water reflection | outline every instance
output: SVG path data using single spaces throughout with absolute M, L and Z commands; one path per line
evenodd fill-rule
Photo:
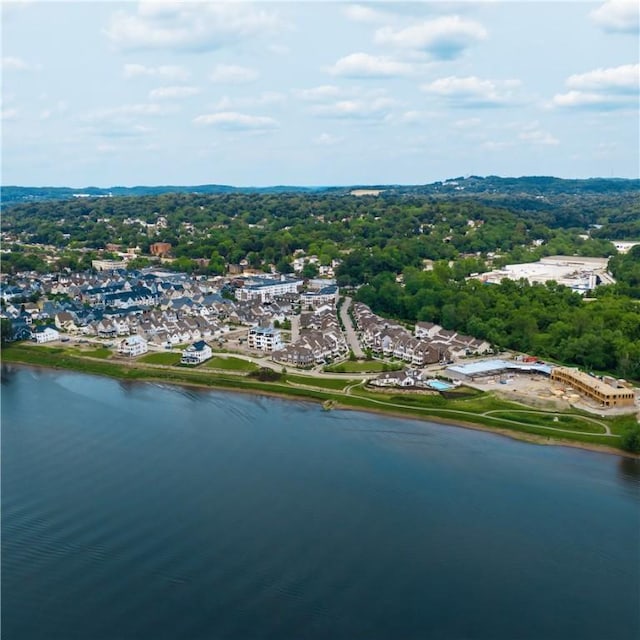
M 621 457 L 618 464 L 618 469 L 621 480 L 627 485 L 633 488 L 636 493 L 640 496 L 640 458 Z

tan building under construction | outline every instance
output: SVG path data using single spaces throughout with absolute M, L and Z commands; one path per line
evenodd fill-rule
M 569 386 L 606 407 L 633 406 L 635 399 L 633 390 L 622 388 L 617 388 L 610 385 L 597 378 L 577 369 L 562 367 L 555 367 L 551 373 L 551 379 L 555 381 L 561 382 Z

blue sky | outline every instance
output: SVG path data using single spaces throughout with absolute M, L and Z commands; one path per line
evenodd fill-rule
M 464 175 L 554 175 L 562 177 L 639 177 L 639 23 L 637 2 L 376 2 L 354 3 L 322 2 L 41 2 L 2 2 L 2 184 L 102 186 L 147 184 L 318 185 L 423 183 Z

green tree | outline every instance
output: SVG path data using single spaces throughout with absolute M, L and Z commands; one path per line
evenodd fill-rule
M 624 450 L 635 453 L 640 453 L 640 423 L 636 422 L 635 425 L 631 426 L 625 430 L 621 438 L 621 445 Z

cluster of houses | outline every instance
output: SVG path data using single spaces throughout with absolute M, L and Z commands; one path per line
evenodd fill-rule
M 473 355 L 481 355 L 491 351 L 491 345 L 487 342 L 443 329 L 440 325 L 420 321 L 416 326 L 413 334 L 400 324 L 374 314 L 368 306 L 358 302 L 353 305 L 353 316 L 359 332 L 361 344 L 378 356 L 399 359 L 415 367 L 438 363 Z
M 183 364 L 197 364 L 211 357 L 212 351 L 206 341 L 223 340 L 232 325 L 247 325 L 247 347 L 270 354 L 274 361 L 296 367 L 309 367 L 342 359 L 348 355 L 349 348 L 336 313 L 339 291 L 336 285 L 326 280 L 310 281 L 304 289 L 303 280 L 295 276 L 243 276 L 235 278 L 201 278 L 159 270 L 146 269 L 139 271 L 116 270 L 93 273 L 52 274 L 32 277 L 18 285 L 0 287 L 0 296 L 3 301 L 2 316 L 11 318 L 16 338 L 31 338 L 39 343 L 58 340 L 62 334 L 112 339 L 120 355 L 132 357 L 145 353 L 149 347 L 170 348 L 179 345 L 190 345 L 183 353 Z M 405 361 L 412 371 L 422 366 L 490 352 L 489 343 L 443 329 L 432 323 L 418 322 L 413 334 L 400 324 L 377 316 L 363 303 L 354 303 L 353 314 L 362 347 L 381 357 Z M 284 343 L 278 325 L 299 313 L 293 342 Z M 411 373 L 391 374 L 386 384 L 411 385 L 417 381 Z M 35 293 L 45 299 L 38 304 L 24 301 Z
M 337 317 L 335 307 L 328 305 L 324 305 L 312 311 L 300 313 L 300 327 L 298 339 L 274 352 L 272 358 L 277 362 L 298 367 L 307 367 L 328 362 L 345 357 L 350 351 Z

